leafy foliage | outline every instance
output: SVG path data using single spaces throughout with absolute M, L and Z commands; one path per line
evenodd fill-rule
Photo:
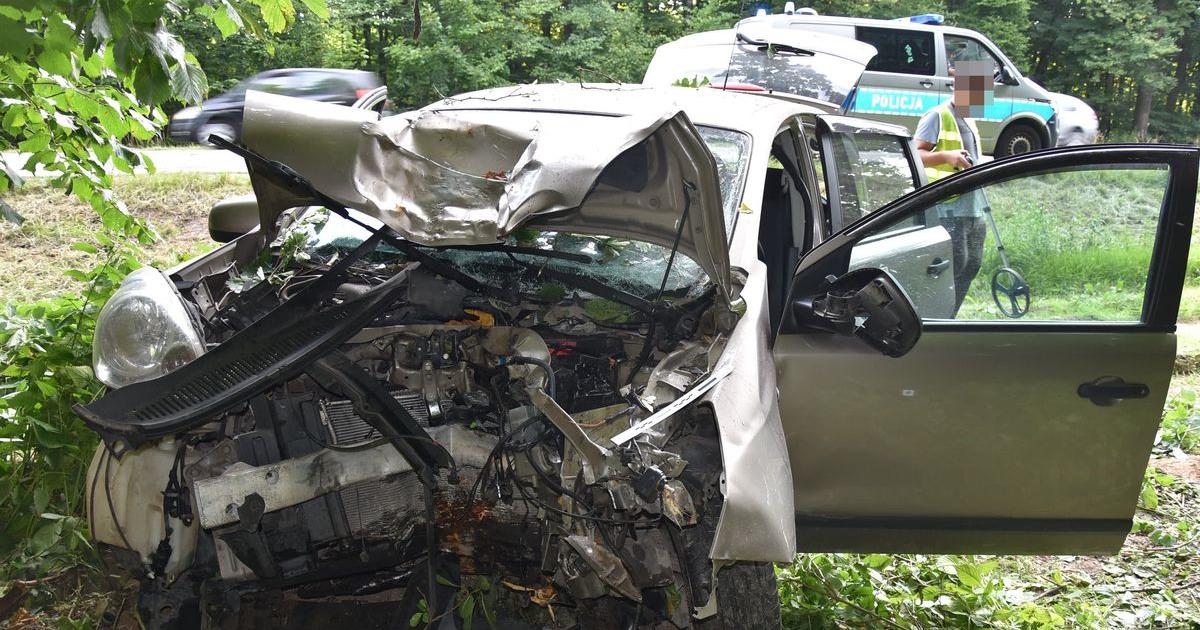
M 90 370 L 90 348 L 97 313 L 125 275 L 137 267 L 142 245 L 152 242 L 156 233 L 143 221 L 131 215 L 113 192 L 113 172 L 133 173 L 137 167 L 153 168 L 130 145 L 152 139 L 165 119 L 158 106 L 169 99 L 197 103 L 207 92 L 207 80 L 196 59 L 165 25 L 187 11 L 207 16 L 225 36 L 241 28 L 260 33 L 282 31 L 297 20 L 292 0 L 195 0 L 176 3 L 60 0 L 14 0 L 0 6 L 0 149 L 25 153 L 24 164 L 9 164 L 0 157 L 0 195 L 24 183 L 16 168 L 34 171 L 41 167 L 56 188 L 74 195 L 95 209 L 102 226 L 95 245 L 80 242 L 74 246 L 90 254 L 102 254 L 103 263 L 91 270 L 67 270 L 66 275 L 88 286 L 81 296 L 61 297 L 32 304 L 3 306 L 0 318 L 0 512 L 0 577 L 38 576 L 79 557 L 88 547 L 81 519 L 85 472 L 96 441 L 70 409 L 73 404 L 90 402 L 102 389 Z M 311 13 L 328 16 L 323 0 L 301 0 Z M 14 215 L 8 203 L 0 203 L 8 216 Z
M 1197 494 L 1195 486 L 1150 468 L 1140 499 L 1141 515 L 1135 522 L 1132 540 L 1118 558 L 1039 558 L 956 556 L 819 554 L 801 555 L 792 566 L 777 570 L 785 628 L 871 627 L 900 629 L 921 628 L 1011 628 L 1015 629 L 1169 627 L 1193 627 L 1200 622 L 1200 601 L 1192 590 L 1200 584 L 1200 563 L 1196 558 Z
M 1200 450 L 1200 401 L 1195 390 L 1185 389 L 1177 396 L 1169 399 L 1155 444 L 1154 452 L 1165 455 L 1176 455 Z
M 139 166 L 153 167 L 128 146 L 130 141 L 150 141 L 165 119 L 157 106 L 170 99 L 197 103 L 208 91 L 207 79 L 196 58 L 164 24 L 188 11 L 207 17 L 226 36 L 243 27 L 254 32 L 281 31 L 296 21 L 296 11 L 290 0 L 223 0 L 213 3 L 196 0 L 184 3 L 81 2 L 76 0 L 21 0 L 0 6 L 0 103 L 4 104 L 0 127 L 0 148 L 14 148 L 30 155 L 23 165 L 5 164 L 0 172 L 0 194 L 21 182 L 17 166 L 33 171 L 40 166 L 55 174 L 54 183 L 92 204 L 109 230 L 144 243 L 154 236 L 128 213 L 112 194 L 112 171 L 131 173 Z M 310 11 L 320 16 L 329 15 L 323 0 L 303 0 Z
M 65 273 L 86 283 L 87 289 L 81 296 L 68 296 L 26 305 L 9 305 L 0 316 L 0 419 L 0 512 L 8 515 L 0 523 L 0 553 L 17 562 L 0 567 L 19 567 L 23 573 L 39 574 L 88 548 L 81 519 L 85 471 L 96 443 L 93 433 L 85 429 L 70 405 L 90 402 L 102 391 L 91 370 L 91 348 L 96 314 L 126 274 L 139 266 L 136 245 L 103 235 L 98 235 L 101 249 L 86 243 L 77 243 L 74 247 L 103 255 L 106 263 L 89 271 L 69 270 Z

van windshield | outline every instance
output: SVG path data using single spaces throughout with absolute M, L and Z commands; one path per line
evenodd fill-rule
M 661 49 L 653 64 L 663 66 L 677 80 L 702 81 L 706 79 L 713 86 L 729 85 L 754 86 L 767 91 L 785 93 L 819 100 L 840 107 L 861 76 L 863 65 L 855 61 L 823 53 L 809 53 L 801 50 L 747 42 L 701 46 L 687 48 Z

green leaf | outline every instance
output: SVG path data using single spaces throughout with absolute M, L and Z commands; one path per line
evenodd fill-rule
M 86 252 L 84 253 L 94 254 L 98 253 L 98 249 L 93 245 L 89 243 L 81 242 L 76 242 L 72 244 L 71 248 L 77 251 Z
M 43 132 L 29 137 L 22 141 L 18 145 L 18 149 L 23 152 L 36 153 L 45 149 L 49 146 L 51 139 L 51 135 L 47 132 Z
M 465 597 L 459 608 L 459 614 L 462 621 L 463 630 L 471 630 L 473 626 L 473 616 L 476 603 L 474 595 L 468 594 Z
M 963 562 L 954 564 L 955 573 L 961 582 L 969 588 L 974 589 L 980 586 L 981 582 L 982 574 L 979 567 L 969 562 Z
M 171 88 L 176 98 L 185 103 L 198 104 L 203 100 L 208 90 L 208 82 L 205 74 L 198 65 L 188 61 L 184 61 L 173 66 L 170 74 Z
M 269 30 L 276 33 L 281 32 L 287 27 L 287 19 L 283 7 L 285 2 L 290 6 L 290 0 L 255 0 L 255 3 L 259 6 L 262 17 Z
M 6 54 L 15 59 L 23 58 L 29 51 L 34 41 L 34 35 L 27 30 L 23 21 L 19 21 L 0 15 L 0 55 Z
M 1159 499 L 1157 491 L 1151 483 L 1144 483 L 1139 496 L 1140 507 L 1152 510 L 1157 509 L 1159 503 Z
M 237 12 L 228 2 L 224 2 L 222 5 L 212 12 L 211 19 L 221 34 L 223 38 L 227 38 L 233 35 L 241 26 L 241 19 Z
M 37 530 L 30 540 L 31 549 L 35 555 L 40 555 L 49 549 L 60 540 L 63 525 L 62 521 L 52 521 L 45 524 Z
M 39 486 L 34 490 L 33 497 L 33 513 L 40 513 L 45 512 L 49 502 L 49 494 L 45 487 Z
M 330 15 L 326 0 L 301 0 L 306 7 L 315 15 L 320 18 L 327 19 Z
M 96 3 L 95 8 L 95 12 L 92 19 L 91 26 L 92 33 L 99 39 L 108 39 L 112 37 L 112 31 L 101 3 Z
M 70 76 L 73 72 L 73 67 L 69 55 L 63 52 L 52 50 L 47 50 L 37 56 L 37 61 L 39 66 L 49 72 L 64 76 Z

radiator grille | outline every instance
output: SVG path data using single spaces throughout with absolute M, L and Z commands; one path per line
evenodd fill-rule
M 358 535 L 373 534 L 402 538 L 410 534 L 406 531 L 423 512 L 424 506 L 422 489 L 416 474 L 409 471 L 385 480 L 374 480 L 357 483 L 339 491 L 348 529 Z M 329 437 L 333 444 L 343 445 L 352 444 L 378 437 L 378 432 L 358 416 L 351 402 L 346 400 L 328 400 L 322 402 L 323 416 L 328 425 Z M 428 427 L 429 411 L 421 393 L 398 388 L 390 393 L 423 427 Z

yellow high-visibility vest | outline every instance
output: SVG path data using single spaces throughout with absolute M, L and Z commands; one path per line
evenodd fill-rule
M 949 101 L 936 108 L 940 117 L 940 128 L 937 142 L 933 150 L 938 152 L 943 151 L 960 151 L 964 149 L 962 138 L 956 119 L 951 109 L 951 102 Z M 934 166 L 925 166 L 927 178 L 930 183 L 962 170 L 949 164 L 941 164 Z M 973 119 L 965 118 L 969 130 L 973 133 L 977 146 L 981 139 Z

